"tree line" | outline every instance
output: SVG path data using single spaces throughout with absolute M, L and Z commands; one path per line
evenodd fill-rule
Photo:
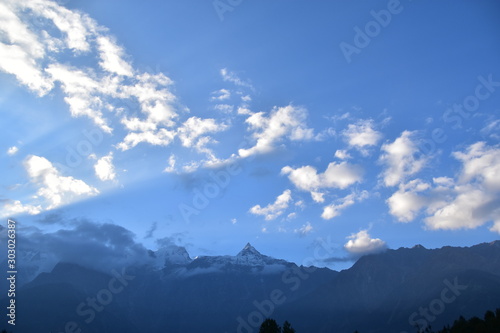
M 466 320 L 462 315 L 450 326 L 449 324 L 439 331 L 432 331 L 431 326 L 424 328 L 416 327 L 417 333 L 500 333 L 500 308 L 498 308 L 494 311 L 487 311 L 482 319 L 476 316 Z M 295 329 L 291 327 L 291 324 L 286 320 L 282 328 L 281 328 L 274 319 L 268 318 L 260 325 L 259 333 L 296 333 Z M 359 333 L 357 330 L 353 333 Z

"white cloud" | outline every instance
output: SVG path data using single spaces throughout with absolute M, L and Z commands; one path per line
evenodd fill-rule
M 492 222 L 491 231 L 498 232 L 500 224 L 500 147 L 487 145 L 483 142 L 478 142 L 469 146 L 463 151 L 453 153 L 454 157 L 462 163 L 461 171 L 453 178 L 447 177 L 434 177 L 432 186 L 419 179 L 412 180 L 406 184 L 400 184 L 398 190 L 387 201 L 391 214 L 398 218 L 400 222 L 408 222 L 414 220 L 421 211 L 425 213 L 424 221 L 427 228 L 451 230 L 456 229 L 473 229 Z
M 83 181 L 69 176 L 62 176 L 52 163 L 43 157 L 32 155 L 25 160 L 24 165 L 32 182 L 36 184 L 39 188 L 37 192 L 37 196 L 43 198 L 47 203 L 45 209 L 49 210 L 75 201 L 87 197 L 99 194 L 97 189 L 90 186 Z
M 361 120 L 354 124 L 349 124 L 347 129 L 342 132 L 348 144 L 364 153 L 368 153 L 367 152 L 364 147 L 374 146 L 381 140 L 382 134 L 374 129 L 373 120 Z
M 95 171 L 96 175 L 101 181 L 113 180 L 117 177 L 116 176 L 115 168 L 113 164 L 113 154 L 111 153 L 107 155 L 98 160 L 94 166 Z
M 341 211 L 350 206 L 367 198 L 368 196 L 368 192 L 363 190 L 360 194 L 352 193 L 340 199 L 335 203 L 330 204 L 332 205 L 325 206 L 323 212 L 321 216 L 324 219 L 328 220 L 338 216 L 341 214 Z
M 418 193 L 429 189 L 430 185 L 418 179 L 410 181 L 408 184 L 400 184 L 398 191 L 393 194 L 387 201 L 388 207 L 389 205 L 391 215 L 395 216 L 401 222 L 408 222 L 414 220 L 420 210 L 428 204 L 427 198 L 418 194 Z
M 238 154 L 242 157 L 247 157 L 256 154 L 269 153 L 275 149 L 275 144 L 280 141 L 285 137 L 292 141 L 296 141 L 309 140 L 313 138 L 313 130 L 306 127 L 305 123 L 307 119 L 307 111 L 303 108 L 290 105 L 285 107 L 274 107 L 267 118 L 263 112 L 254 113 L 247 118 L 245 123 L 249 124 L 249 129 L 253 131 L 253 137 L 257 140 L 256 145 L 248 149 L 240 149 Z
M 463 163 L 463 167 L 459 179 L 461 183 L 474 182 L 478 182 L 485 186 L 487 190 L 492 190 L 496 191 L 500 190 L 500 148 L 496 147 L 488 147 L 485 142 L 478 142 L 468 147 L 466 152 L 456 152 L 452 155 Z
M 336 150 L 335 154 L 334 156 L 342 160 L 346 160 L 352 158 L 350 154 L 345 150 Z
M 424 166 L 427 160 L 423 156 L 417 157 L 418 148 L 413 137 L 415 132 L 405 131 L 394 142 L 383 145 L 381 149 L 383 152 L 379 160 L 387 167 L 382 174 L 382 176 L 385 186 L 394 186 L 405 180 L 409 176 L 413 175 L 420 171 Z
M 324 202 L 324 193 L 312 191 L 310 193 L 313 200 L 314 201 L 319 203 Z
M 224 113 L 228 114 L 233 112 L 234 108 L 234 106 L 233 105 L 225 104 L 218 104 L 214 106 L 214 109 L 223 113 Z
M 237 112 L 238 115 L 251 115 L 254 113 L 251 110 L 246 107 L 238 107 Z
M 11 1 L 6 4 L 0 4 L 0 70 L 15 75 L 19 82 L 42 96 L 53 89 L 55 83 L 59 83 L 67 104 L 73 117 L 88 117 L 106 133 L 112 133 L 109 116 L 104 112 L 115 111 L 114 116 L 121 115 L 121 121 L 128 133 L 118 147 L 123 150 L 129 149 L 142 142 L 158 145 L 167 145 L 173 140 L 170 127 L 175 126 L 175 120 L 178 116 L 175 108 L 176 98 L 167 88 L 173 82 L 163 74 L 152 74 L 135 71 L 125 59 L 125 52 L 115 41 L 105 28 L 99 25 L 85 14 L 65 8 L 53 1 Z M 93 68 L 71 64 L 72 56 L 64 58 L 64 64 L 59 61 L 61 54 L 69 49 L 81 64 L 81 58 L 90 63 L 97 61 L 99 65 Z M 130 110 L 130 115 L 122 115 L 124 109 L 117 106 L 124 101 L 137 110 Z M 46 23 L 47 29 L 41 28 L 33 29 L 32 20 Z
M 36 215 L 40 213 L 43 209 L 40 205 L 36 206 L 30 205 L 23 205 L 20 200 L 16 200 L 14 201 L 8 201 L 4 204 L 1 215 L 3 217 L 9 216 L 13 216 L 26 213 L 30 215 Z
M 103 69 L 111 73 L 126 76 L 133 76 L 133 70 L 131 66 L 126 61 L 122 59 L 124 53 L 122 48 L 118 47 L 115 42 L 111 41 L 108 36 L 100 36 L 97 40 L 101 60 L 100 65 Z
M 52 64 L 45 70 L 51 76 L 54 81 L 60 81 L 62 90 L 66 93 L 65 102 L 69 105 L 72 116 L 77 117 L 86 116 L 93 120 L 95 124 L 101 128 L 105 133 L 111 133 L 112 129 L 108 125 L 108 121 L 104 119 L 102 112 L 103 104 L 103 99 L 99 96 L 100 84 L 83 71 L 67 67 L 66 65 Z
M 289 203 L 292 199 L 290 190 L 285 190 L 282 194 L 277 197 L 274 203 L 269 204 L 265 207 L 261 207 L 260 205 L 256 205 L 251 208 L 249 212 L 255 215 L 264 215 L 266 220 L 272 220 L 281 215 L 289 207 Z
M 175 155 L 171 154 L 168 161 L 168 165 L 164 170 L 164 172 L 170 173 L 175 171 L 176 161 Z
M 36 14 L 49 19 L 53 21 L 56 26 L 65 36 L 65 43 L 68 48 L 78 52 L 85 52 L 90 50 L 90 45 L 87 38 L 97 33 L 98 25 L 90 18 L 86 14 L 82 14 L 76 11 L 72 11 L 61 6 L 54 2 L 48 1 L 33 1 L 31 2 L 25 2 Z
M 230 82 L 236 85 L 253 89 L 253 88 L 251 84 L 240 79 L 235 73 L 230 71 L 225 68 L 224 68 L 220 70 L 220 73 L 224 81 Z
M 309 221 L 306 224 L 302 225 L 302 227 L 298 229 L 294 229 L 294 232 L 299 234 L 302 236 L 304 236 L 308 234 L 313 231 L 313 228 Z
M 123 141 L 118 144 L 117 148 L 123 151 L 130 149 L 136 146 L 140 143 L 148 143 L 152 145 L 159 146 L 167 146 L 174 140 L 176 132 L 168 130 L 164 128 L 162 128 L 156 131 L 135 132 L 131 132 L 127 134 Z
M 9 148 L 8 147 L 7 153 L 10 157 L 11 156 L 15 155 L 18 151 L 19 150 L 18 147 L 14 146 L 13 146 Z
M 44 95 L 53 88 L 53 84 L 50 79 L 45 76 L 41 67 L 40 62 L 45 55 L 45 47 L 38 39 L 37 35 L 29 29 L 28 25 L 21 21 L 16 12 L 20 10 L 19 3 L 13 2 L 8 3 L 0 3 L 0 70 L 15 75 L 18 81 L 32 90 L 37 92 L 40 96 Z
M 299 189 L 310 192 L 313 198 L 317 202 L 323 202 L 323 198 L 321 194 L 321 189 L 337 188 L 344 189 L 357 182 L 362 180 L 363 171 L 360 166 L 351 164 L 344 162 L 339 163 L 333 162 L 328 165 L 328 166 L 324 173 L 318 173 L 316 169 L 312 166 L 306 166 L 295 169 L 289 166 L 282 167 L 281 174 L 286 174 L 291 182 Z
M 221 123 L 217 123 L 215 119 L 203 119 L 196 117 L 191 117 L 183 123 L 181 127 L 178 128 L 178 135 L 184 147 L 194 147 L 199 153 L 205 153 L 210 156 L 212 160 L 216 160 L 216 159 L 211 150 L 206 145 L 217 142 L 204 134 L 223 131 L 229 127 Z
M 212 95 L 215 95 L 210 98 L 213 101 L 217 100 L 220 101 L 226 100 L 230 98 L 231 97 L 231 93 L 229 90 L 225 89 L 220 89 L 220 90 L 212 92 Z
M 192 147 L 195 143 L 198 138 L 206 133 L 217 132 L 222 131 L 228 127 L 224 124 L 219 124 L 213 119 L 203 119 L 196 117 L 192 117 L 185 121 L 183 125 L 178 129 L 179 137 L 183 145 L 187 147 Z
M 425 219 L 426 225 L 431 229 L 469 229 L 476 228 L 492 221 L 493 225 L 489 230 L 498 232 L 500 225 L 500 146 L 488 146 L 482 141 L 471 145 L 463 152 L 456 152 L 452 155 L 462 162 L 462 168 L 453 185 L 450 179 L 439 179 L 440 188 L 445 194 L 439 202 L 428 208 L 429 217 Z
M 349 241 L 343 247 L 350 253 L 354 255 L 361 255 L 373 253 L 382 251 L 386 249 L 386 243 L 380 239 L 376 238 L 371 238 L 367 230 L 362 230 L 357 233 L 352 234 L 348 237 Z
M 494 198 L 488 193 L 486 193 L 480 189 L 470 185 L 464 185 L 455 187 L 455 195 L 452 200 L 446 202 L 440 207 L 431 211 L 432 215 L 425 220 L 426 225 L 431 229 L 471 229 L 476 228 L 484 224 L 489 220 L 493 220 L 497 223 L 500 222 L 500 198 Z

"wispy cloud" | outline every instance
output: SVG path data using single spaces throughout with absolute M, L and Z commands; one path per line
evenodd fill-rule
M 219 71 L 224 81 L 230 82 L 236 85 L 237 86 L 246 87 L 252 89 L 253 89 L 253 87 L 250 83 L 239 78 L 237 74 L 233 72 L 228 70 L 227 68 L 224 68 Z
M 367 198 L 369 195 L 367 191 L 363 191 L 359 194 L 355 193 L 352 193 L 344 197 L 329 205 L 324 207 L 323 212 L 321 216 L 322 218 L 327 220 L 331 219 L 340 215 L 342 211 L 348 207 L 353 205 L 357 202 L 359 202 Z

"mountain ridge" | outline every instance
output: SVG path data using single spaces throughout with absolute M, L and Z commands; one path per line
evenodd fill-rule
M 249 243 L 235 255 L 208 256 L 191 259 L 185 249 L 174 246 L 152 252 L 152 259 L 157 259 L 165 265 L 160 268 L 149 263 L 105 273 L 71 263 L 58 263 L 51 272 L 39 274 L 36 279 L 19 289 L 19 315 L 32 318 L 32 322 L 20 321 L 20 331 L 64 331 L 64 323 L 72 319 L 86 332 L 114 333 L 118 327 L 121 333 L 135 332 L 139 329 L 153 333 L 170 332 L 196 332 L 202 329 L 215 332 L 258 332 L 256 321 L 271 316 L 279 321 L 292 320 L 297 332 L 353 332 L 372 333 L 413 331 L 412 322 L 419 320 L 435 327 L 441 327 L 461 315 L 468 316 L 481 315 L 487 310 L 500 306 L 500 240 L 466 247 L 447 246 L 436 249 L 425 249 L 422 245 L 363 256 L 350 268 L 339 272 L 326 268 L 308 267 L 263 255 Z M 103 312 L 96 312 L 96 320 L 87 324 L 84 317 L 78 315 L 76 309 L 90 299 L 106 302 Z M 419 311 L 442 303 L 443 307 L 432 321 L 422 316 Z M 113 294 L 109 305 L 103 295 L 116 287 L 120 275 L 125 283 L 119 293 Z M 446 288 L 455 290 L 457 294 L 446 294 L 448 298 L 454 296 L 452 302 L 444 303 L 441 299 Z M 51 298 L 49 291 L 57 294 L 57 289 L 62 291 Z M 43 297 L 44 303 L 36 298 Z

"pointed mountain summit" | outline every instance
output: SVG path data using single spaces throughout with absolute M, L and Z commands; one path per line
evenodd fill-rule
M 259 257 L 263 256 L 260 252 L 255 249 L 250 243 L 247 243 L 243 249 L 237 254 L 237 257 L 248 256 L 252 256 Z

